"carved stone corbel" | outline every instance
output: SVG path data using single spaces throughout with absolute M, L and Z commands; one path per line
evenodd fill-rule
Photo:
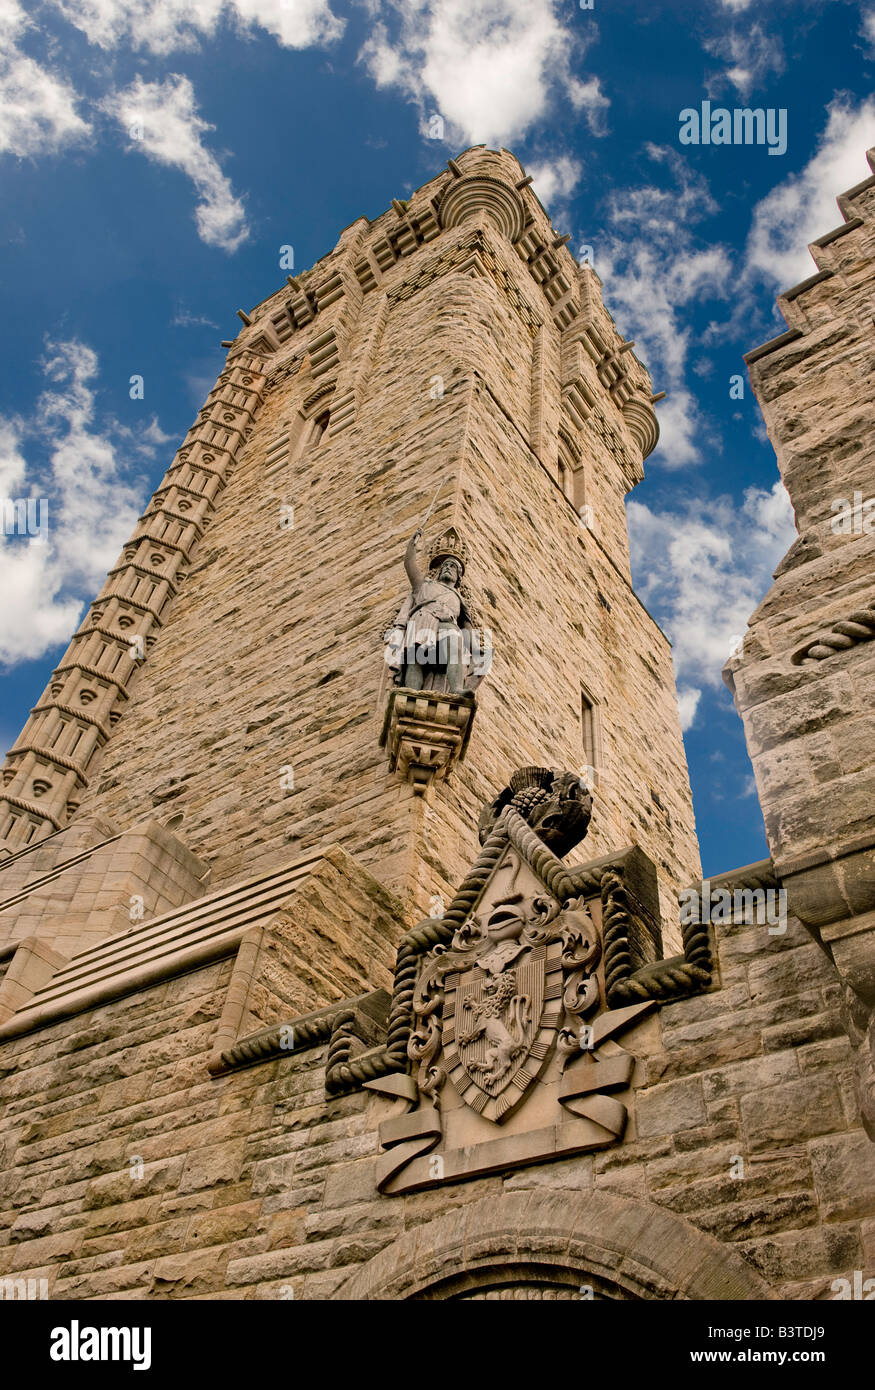
M 474 710 L 474 692 L 467 692 L 457 695 L 397 687 L 391 692 L 380 740 L 389 757 L 390 770 L 397 772 L 411 782 L 416 795 L 425 795 L 433 782 L 445 778 L 454 762 L 463 760 L 471 732 Z

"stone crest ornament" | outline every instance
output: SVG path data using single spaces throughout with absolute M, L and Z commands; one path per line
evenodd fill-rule
M 478 929 L 472 946 L 458 953 L 469 960 L 456 960 L 456 950 L 451 953 L 458 968 L 445 975 L 445 959 L 438 958 L 423 973 L 414 1010 L 421 1006 L 436 974 L 444 977 L 441 1047 L 444 1068 L 452 1075 L 464 1100 L 490 1119 L 499 1121 L 519 1104 L 529 1084 L 539 1075 L 553 1045 L 560 1020 L 561 962 L 556 942 L 545 944 L 540 926 L 544 915 L 537 907 L 522 913 L 514 903 L 501 903 L 492 910 L 484 928 Z M 419 1084 L 426 1094 L 434 1082 L 427 1069 Z
M 588 906 L 576 896 L 563 901 L 534 873 L 523 848 L 510 845 L 495 868 L 480 903 L 454 935 L 450 948 L 433 951 L 421 970 L 412 1006 L 417 1025 L 407 1051 L 418 1064 L 417 1082 L 422 1095 L 436 1095 L 448 1080 L 457 1096 L 476 1113 L 500 1125 L 517 1110 L 530 1086 L 541 1077 L 558 1047 L 569 1058 L 579 1047 L 578 1024 L 600 999 L 596 967 L 601 957 L 601 941 Z M 573 775 L 558 776 L 549 769 L 534 767 L 520 770 L 481 818 L 481 833 L 486 839 L 507 806 L 540 827 L 542 837 L 557 838 L 569 846 L 586 833 L 592 802 Z M 433 1024 L 435 999 L 440 999 L 440 1032 Z
M 466 952 L 472 964 L 445 975 L 444 959 L 439 957 L 424 970 L 413 1011 L 420 1014 L 435 976 L 444 976 L 440 1070 L 421 1063 L 419 1085 L 424 1095 L 437 1088 L 448 1074 L 463 1101 L 485 1117 L 499 1124 L 519 1106 L 531 1084 L 541 1076 L 558 1042 L 572 1052 L 578 1047 L 578 1035 L 571 1021 L 597 1002 L 599 989 L 594 975 L 588 972 L 587 989 L 580 991 L 578 975 L 582 967 L 593 968 L 602 954 L 598 935 L 587 907 L 561 909 L 547 898 L 536 898 L 529 904 L 500 903 L 490 911 L 484 930 Z M 416 1058 L 420 1035 L 415 1034 L 409 1049 Z M 563 1017 L 569 1026 L 560 1033 Z
M 385 1120 L 379 1129 L 385 1153 L 378 1163 L 378 1185 L 384 1193 L 397 1193 L 617 1143 L 625 1131 L 636 1062 L 617 1040 L 656 1007 L 657 1000 L 703 987 L 710 979 L 706 943 L 690 933 L 683 956 L 662 962 L 655 869 L 637 847 L 574 870 L 560 860 L 586 835 L 593 803 L 576 774 L 529 766 L 520 770 L 480 817 L 482 852 L 444 916 L 422 921 L 400 947 L 387 1044 L 381 1053 L 340 1060 L 331 1076 L 338 1089 L 352 1082 L 404 1103 L 408 1112 Z
M 693 919 L 681 924 L 683 953 L 663 959 L 656 870 L 637 845 L 573 867 L 562 860 L 587 834 L 593 801 L 577 774 L 533 766 L 519 769 L 479 816 L 480 853 L 442 915 L 422 919 L 398 945 L 391 999 L 382 989 L 333 1004 L 294 1020 L 295 1047 L 326 1044 L 325 1085 L 328 1096 L 365 1088 L 374 1094 L 382 1152 L 376 1163 L 378 1191 L 392 1195 L 604 1148 L 623 1140 L 641 1076 L 635 1053 L 652 1052 L 654 1039 L 642 1035 L 659 1004 L 701 991 L 714 983 L 712 926 Z M 260 1057 L 282 1055 L 287 1024 L 276 1023 L 219 1050 L 210 1068 L 215 1074 Z
M 474 692 L 488 671 L 492 656 L 490 634 L 480 626 L 474 603 L 463 579 L 467 563 L 467 545 L 458 529 L 451 525 L 430 542 L 424 567 L 418 550 L 423 528 L 419 527 L 408 543 L 403 562 L 411 588 L 401 608 L 383 635 L 385 660 L 392 673 L 394 687 L 390 694 L 380 743 L 388 750 L 391 769 L 405 775 L 418 795 L 428 792 L 434 780 L 445 777 L 453 762 L 464 757 L 475 709 Z

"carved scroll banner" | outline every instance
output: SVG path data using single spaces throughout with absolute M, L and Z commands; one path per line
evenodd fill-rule
M 606 1012 L 597 1018 L 591 1028 L 591 1049 L 566 1066 L 559 1089 L 560 1101 L 565 1108 L 600 1125 L 615 1139 L 622 1137 L 627 1122 L 627 1111 L 624 1104 L 604 1093 L 609 1091 L 628 1088 L 631 1084 L 635 1063 L 635 1058 L 620 1048 L 606 1055 L 599 1051 L 601 1043 L 627 1028 L 655 1007 L 655 1001 L 649 1000 L 636 1005 Z
M 425 1106 L 413 1112 L 392 1118 L 380 1125 L 380 1141 L 387 1152 L 377 1160 L 377 1185 L 381 1192 L 403 1190 L 393 1184 L 399 1173 L 416 1158 L 432 1149 L 441 1137 L 441 1122 L 439 1112 L 433 1106 Z

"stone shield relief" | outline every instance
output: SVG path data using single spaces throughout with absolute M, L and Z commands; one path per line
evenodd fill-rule
M 384 1121 L 379 1130 L 384 1153 L 378 1162 L 378 1185 L 384 1193 L 396 1193 L 607 1146 L 623 1136 L 628 1107 L 612 1093 L 629 1087 L 636 1061 L 614 1038 L 655 1006 L 650 999 L 617 1010 L 605 1007 L 599 900 L 573 896 L 563 901 L 551 892 L 519 849 L 508 843 L 473 910 L 446 945 L 437 945 L 423 957 L 414 992 L 408 1056 L 415 1065 L 414 1075 L 373 1080 L 368 1088 L 404 1101 L 407 1112 Z

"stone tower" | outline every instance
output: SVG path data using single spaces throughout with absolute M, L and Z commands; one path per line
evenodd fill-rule
M 479 806 L 523 763 L 590 769 L 596 799 L 589 853 L 637 841 L 657 866 L 665 918 L 671 922 L 677 890 L 698 875 L 698 854 L 668 643 L 631 588 L 624 502 L 657 438 L 650 379 L 602 305 L 598 278 L 555 233 L 514 155 L 476 148 L 374 222 L 359 217 L 325 258 L 248 313 L 214 388 L 6 760 L 0 810 L 2 845 L 11 856 L 39 842 L 26 871 L 70 857 L 66 849 L 156 821 L 175 876 L 136 872 L 103 886 L 79 932 L 75 904 L 56 929 L 64 954 L 116 928 L 132 894 L 143 894 L 146 914 L 185 900 L 209 868 L 210 888 L 274 868 L 326 842 L 338 843 L 401 897 L 412 918 L 456 883 L 473 855 Z M 425 740 L 419 715 L 383 733 L 391 684 L 380 638 L 404 594 L 403 549 L 434 499 L 426 543 L 451 524 L 466 538 L 468 583 L 495 652 L 463 753 L 444 774 L 452 726 Z
M 329 256 L 248 314 L 214 390 L 5 764 L 0 899 L 0 1288 L 44 1280 L 49 1298 L 741 1300 L 862 1297 L 873 1290 L 874 1151 L 864 1128 L 871 999 L 871 795 L 864 680 L 872 668 L 865 536 L 833 541 L 817 522 L 830 491 L 866 491 L 864 279 L 871 283 L 873 181 L 846 196 L 847 226 L 823 241 L 824 270 L 789 301 L 808 317 L 752 361 L 803 529 L 733 673 L 751 742 L 775 857 L 701 882 L 668 647 L 631 589 L 623 503 L 657 437 L 649 378 L 601 304 L 597 280 L 553 231 L 513 155 L 476 148 L 374 222 L 355 221 Z
M 725 675 L 743 719 L 772 857 L 794 912 L 829 953 L 845 986 L 851 1032 L 857 1043 L 860 1096 L 870 1133 L 875 1134 L 875 1035 L 871 1024 L 875 999 L 875 778 L 873 690 L 875 686 L 875 400 L 872 393 L 873 283 L 875 276 L 875 178 L 871 177 L 837 198 L 844 222 L 809 246 L 818 271 L 779 298 L 789 331 L 747 355 L 752 380 L 794 509 L 800 535 L 775 572 L 774 584 L 751 619 L 743 650 L 728 664 Z M 875 170 L 875 149 L 868 160 Z

